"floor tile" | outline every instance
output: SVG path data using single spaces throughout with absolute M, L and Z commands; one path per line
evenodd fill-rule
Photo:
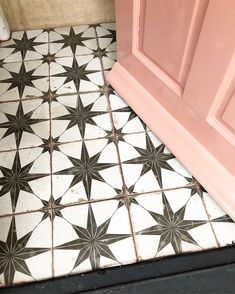
M 21 31 L 13 32 L 10 41 L 2 42 L 0 46 L 0 61 L 6 63 L 11 62 L 15 62 L 31 60 L 35 60 L 42 59 L 44 55 L 48 54 L 48 33 L 44 30 L 34 30 L 30 31 Z
M 29 61 L 3 64 L 0 68 L 0 101 L 13 100 L 42 96 L 44 92 L 48 91 L 49 85 L 49 71 L 48 64 L 43 62 L 42 60 L 36 60 L 32 61 Z
M 113 66 L 117 59 L 117 52 L 108 52 L 104 50 L 103 52 L 102 50 L 100 51 L 101 53 L 103 66 L 104 70 L 111 70 Z M 107 72 L 104 73 L 107 74 Z
M 122 188 L 122 182 L 120 174 L 115 144 L 106 139 L 100 139 L 94 140 L 63 144 L 58 146 L 58 150 L 54 150 L 52 154 L 52 158 L 53 176 L 52 180 L 53 184 L 53 195 L 55 199 L 62 197 L 61 204 L 85 201 L 90 200 L 111 198 L 117 196 Z
M 203 198 L 205 202 L 206 208 L 208 212 L 214 232 L 216 236 L 219 246 L 225 246 L 235 244 L 235 222 L 224 212 L 210 196 L 208 193 L 204 193 Z
M 43 148 L 33 148 L 29 149 L 25 149 L 18 151 L 4 152 L 0 152 L 0 216 L 14 212 L 18 212 L 39 209 L 43 206 L 42 200 L 49 198 L 51 194 L 50 163 L 50 156 L 48 152 L 43 153 Z
M 59 96 L 52 102 L 51 106 L 52 128 L 52 137 L 57 138 L 59 142 L 66 142 L 84 139 L 92 139 L 106 136 L 110 134 L 112 129 L 110 118 L 110 115 L 108 111 L 108 102 L 106 96 L 99 92 L 92 92 L 94 93 L 83 94 L 79 94 L 64 96 Z
M 56 92 L 56 94 L 72 93 L 76 92 L 85 91 L 94 91 L 98 90 L 104 83 L 102 73 L 101 63 L 99 58 L 92 55 L 80 55 L 82 56 L 69 57 L 65 57 L 57 58 L 54 62 L 50 64 L 50 82 L 51 90 Z
M 142 132 L 148 129 L 146 125 L 138 116 L 126 103 L 114 90 L 113 92 L 109 94 L 109 99 L 115 128 L 120 132 L 124 134 L 134 133 L 138 132 Z
M 84 25 L 76 26 L 61 28 L 56 28 L 50 31 L 49 35 L 50 43 L 49 48 L 50 46 L 50 53 L 55 55 L 55 57 L 60 57 L 77 55 L 92 54 L 93 50 L 97 50 L 97 43 L 95 31 L 94 26 Z
M 57 217 L 54 222 L 54 258 L 55 262 L 54 267 L 56 276 L 66 275 L 72 273 L 78 273 L 108 267 L 135 262 L 136 258 L 131 233 L 127 210 L 123 207 L 118 209 L 117 205 L 117 201 L 105 201 L 92 204 L 85 204 L 66 208 L 62 210 L 62 217 Z M 66 259 L 66 265 L 64 261 Z
M 142 132 L 142 133 L 126 135 L 122 136 L 118 145 L 125 182 L 128 187 L 134 186 L 133 191 L 140 193 L 157 190 L 173 188 L 187 185 L 188 181 L 186 177 L 191 178 L 189 172 L 176 160 L 174 155 L 168 151 L 163 143 L 154 135 L 150 132 Z
M 164 256 L 188 252 L 218 247 L 217 246 L 216 240 L 208 220 L 207 215 L 199 195 L 190 196 L 190 189 L 175 189 L 177 190 L 140 195 L 135 198 L 135 203 L 131 203 L 131 216 L 136 236 L 137 248 L 140 259 L 147 259 Z
M 51 248 L 52 242 L 51 223 L 48 221 L 41 221 L 41 212 L 19 215 L 16 216 L 0 218 L 0 224 L 1 228 L 0 235 L 0 286 L 9 286 L 16 283 L 29 282 L 40 280 L 52 277 L 52 259 Z
M 14 102 L 0 103 L 0 151 L 5 150 L 9 150 L 13 149 L 20 148 L 34 147 L 43 144 L 43 140 L 49 138 L 49 129 L 50 125 L 49 120 L 49 107 L 48 103 L 43 103 L 42 99 L 34 99 L 30 100 L 25 100 Z
M 96 30 L 98 38 L 99 47 L 106 50 L 106 52 L 115 51 L 116 51 L 116 27 L 115 23 L 103 23 L 101 24 L 96 26 Z

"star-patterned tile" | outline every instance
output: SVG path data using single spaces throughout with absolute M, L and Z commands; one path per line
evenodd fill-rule
M 51 90 L 56 92 L 56 94 L 61 94 L 79 92 L 90 91 L 94 91 L 99 90 L 104 83 L 103 79 L 101 63 L 99 58 L 92 55 L 80 55 L 82 56 L 65 57 L 57 58 L 55 62 L 50 63 L 50 82 Z
M 137 246 L 138 253 L 140 259 L 149 259 L 164 256 L 214 248 L 218 246 L 207 216 L 205 209 L 201 200 L 200 196 L 196 194 L 191 196 L 189 189 L 177 189 L 164 192 L 158 192 L 141 195 L 135 197 L 136 202 L 131 204 L 130 208 Z
M 221 247 L 235 244 L 235 222 L 223 211 L 211 197 L 208 193 L 203 193 L 203 200 L 204 198 L 206 208 L 209 215 L 212 226 L 219 245 Z
M 0 46 L 0 60 L 5 63 L 12 62 L 18 62 L 22 61 L 42 59 L 42 57 L 48 53 L 48 35 L 47 31 L 41 30 L 34 30 L 30 31 L 23 31 L 13 32 L 10 41 L 2 42 Z
M 111 69 L 116 59 L 116 35 L 114 23 L 87 25 L 12 33 L 12 40 L 0 44 L 0 232 L 0 287 L 66 275 L 80 273 L 171 255 L 214 248 L 234 244 L 235 224 L 215 203 L 196 179 L 185 168 L 105 80 L 105 73 Z
M 140 133 L 132 134 L 122 136 L 122 140 L 120 140 L 118 146 L 121 160 L 124 179 L 127 186 L 134 186 L 134 192 L 141 193 L 151 191 L 181 187 L 188 185 L 186 177 L 190 177 L 189 172 L 177 161 L 172 153 L 168 151 L 164 144 L 154 135 L 150 132 L 144 132 Z
M 0 103 L 0 151 L 21 148 L 34 147 L 43 144 L 44 140 L 49 137 L 49 105 L 46 103 L 42 103 L 42 99 L 34 99 L 30 100 L 25 100 L 14 102 Z
M 56 98 L 56 101 L 53 101 L 51 105 L 52 131 L 51 132 L 53 137 L 58 139 L 59 142 L 66 142 L 84 139 L 91 139 L 108 136 L 112 129 L 110 117 L 108 110 L 108 104 L 107 97 L 103 94 L 99 92 L 93 92 L 86 94 L 77 94 L 69 96 L 60 96 Z
M 77 55 L 81 55 L 92 54 L 93 50 L 97 50 L 97 42 L 96 37 L 95 30 L 94 26 L 84 25 L 76 26 L 62 28 L 58 28 L 51 30 L 49 34 L 49 38 L 50 42 L 49 47 L 50 54 L 55 54 L 55 57 L 61 57 Z
M 88 200 L 105 199 L 116 197 L 122 189 L 122 181 L 119 167 L 117 154 L 115 145 L 107 139 L 101 139 L 63 144 L 58 146 L 59 151 L 54 150 L 52 154 L 52 171 L 53 195 L 55 199 L 62 197 L 61 204 L 80 202 L 83 202 Z
M 29 98 L 42 96 L 43 92 L 47 92 L 49 88 L 49 66 L 41 60 L 35 60 L 33 61 L 26 61 L 13 63 L 9 63 L 3 64 L 0 68 L 0 101 L 13 100 Z
M 47 220 L 42 220 L 42 215 L 39 211 L 35 213 L 19 215 L 15 216 L 0 218 L 0 224 L 1 228 L 0 235 L 0 286 L 8 286 L 19 283 L 26 282 L 31 282 L 52 277 L 52 254 L 51 248 L 52 242 L 51 223 Z
M 48 152 L 42 153 L 43 148 L 39 148 L 23 149 L 18 151 L 4 152 L 0 152 L 0 215 L 10 214 L 16 212 L 23 212 L 25 211 L 39 209 L 44 206 L 41 200 L 46 200 L 50 198 L 51 192 L 50 160 L 50 156 Z
M 61 211 L 63 218 L 59 217 L 55 218 L 54 225 L 54 241 L 55 275 L 57 276 L 84 272 L 97 269 L 102 268 L 136 262 L 136 258 L 129 220 L 127 211 L 125 207 L 118 208 L 116 201 L 111 200 L 92 204 L 85 204 L 66 208 Z M 66 259 L 66 265 L 64 262 Z

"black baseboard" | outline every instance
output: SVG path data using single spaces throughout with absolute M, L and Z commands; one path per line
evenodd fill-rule
M 48 294 L 55 293 L 91 293 L 134 294 L 143 293 L 145 294 L 158 293 L 217 293 L 221 294 L 228 293 L 235 293 L 235 245 L 223 248 L 163 258 L 119 267 L 109 268 L 83 274 L 64 277 L 7 288 L 2 288 L 0 293 L 7 294 L 35 294 L 44 293 Z

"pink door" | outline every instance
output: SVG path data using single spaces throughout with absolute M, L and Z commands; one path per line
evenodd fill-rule
M 216 200 L 221 207 L 235 220 L 235 0 L 116 0 L 117 35 L 118 45 L 118 61 L 108 76 L 108 80 L 118 92 L 193 174 Z

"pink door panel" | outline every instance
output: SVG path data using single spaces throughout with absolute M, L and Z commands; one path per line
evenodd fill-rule
M 118 61 L 108 76 L 108 80 L 120 94 L 193 174 L 224 209 L 235 219 L 235 53 L 235 0 L 230 0 L 116 0 L 116 7 L 118 50 Z

